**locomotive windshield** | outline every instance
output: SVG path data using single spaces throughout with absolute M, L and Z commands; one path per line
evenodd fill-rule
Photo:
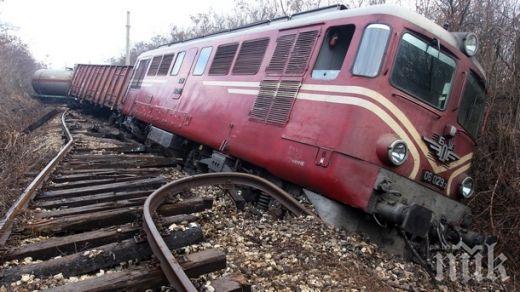
M 458 118 L 461 125 L 474 137 L 476 137 L 484 114 L 486 97 L 484 88 L 478 78 L 473 72 L 467 78 L 461 103 L 460 105 Z
M 441 110 L 446 108 L 448 98 L 451 90 L 456 64 L 454 60 L 446 54 L 438 50 L 437 45 L 428 43 L 406 32 L 401 39 L 391 79 L 393 85 L 421 100 Z

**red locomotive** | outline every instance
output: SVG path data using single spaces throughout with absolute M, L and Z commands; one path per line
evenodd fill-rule
M 333 200 L 362 210 L 376 219 L 392 222 L 408 233 L 421 237 L 436 228 L 451 226 L 457 230 L 469 226 L 470 209 L 457 199 L 473 195 L 473 179 L 467 175 L 485 111 L 485 75 L 475 57 L 479 42 L 473 33 L 452 33 L 417 14 L 394 6 L 373 6 L 350 10 L 338 9 L 298 14 L 186 41 L 163 46 L 140 55 L 124 98 L 109 102 L 110 107 L 116 104 L 122 114 L 148 126 L 148 138 L 173 149 L 188 151 L 187 162 L 205 166 L 210 170 L 264 171 L 289 185 L 302 187 L 310 194 L 319 193 Z M 103 81 L 101 70 L 94 74 L 81 74 L 76 70 L 70 95 L 104 104 L 112 99 L 100 98 L 101 82 L 95 83 L 95 75 Z M 459 236 L 475 240 L 471 233 L 459 232 Z M 318 208 L 326 218 L 332 209 Z M 84 96 L 90 87 L 92 95 Z

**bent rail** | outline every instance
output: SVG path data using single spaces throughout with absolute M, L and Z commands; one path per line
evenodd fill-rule
M 143 223 L 145 231 L 147 235 L 147 239 L 156 257 L 160 260 L 161 268 L 170 283 L 176 291 L 197 291 L 196 289 L 174 257 L 163 239 L 153 220 L 152 215 L 163 202 L 169 194 L 177 194 L 187 189 L 207 185 L 238 185 L 251 187 L 259 190 L 279 201 L 285 207 L 294 214 L 298 216 L 305 215 L 314 215 L 311 211 L 302 206 L 297 200 L 280 188 L 272 183 L 264 179 L 254 175 L 243 173 L 224 172 L 196 175 L 187 177 L 174 181 L 163 186 L 155 191 L 146 199 L 144 207 L 144 218 Z
M 48 178 L 50 173 L 54 170 L 56 166 L 71 149 L 74 141 L 65 121 L 65 117 L 68 111 L 65 111 L 62 115 L 62 127 L 64 128 L 68 142 L 59 152 L 39 173 L 36 177 L 27 187 L 7 212 L 0 222 L 0 246 L 3 246 L 9 237 L 12 227 L 14 219 L 23 209 L 25 209 L 28 203 L 35 195 L 37 191 Z

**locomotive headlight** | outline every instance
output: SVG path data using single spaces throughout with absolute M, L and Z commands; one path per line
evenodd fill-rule
M 473 195 L 474 191 L 474 182 L 472 178 L 471 177 L 468 177 L 464 178 L 459 187 L 459 191 L 461 195 L 465 198 L 469 198 Z
M 467 55 L 471 57 L 475 55 L 477 53 L 478 47 L 478 41 L 477 36 L 473 33 L 469 33 L 465 36 L 464 41 L 464 50 Z
M 402 140 L 394 140 L 388 147 L 388 158 L 391 163 L 396 166 L 402 165 L 406 160 L 408 156 L 408 148 L 406 143 Z

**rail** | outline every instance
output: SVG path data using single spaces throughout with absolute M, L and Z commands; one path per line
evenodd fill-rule
M 155 224 L 152 215 L 165 200 L 168 195 L 179 193 L 187 189 L 197 187 L 208 185 L 236 185 L 252 187 L 261 191 L 277 200 L 285 207 L 294 214 L 298 216 L 305 215 L 314 215 L 311 211 L 302 206 L 297 200 L 280 188 L 272 183 L 260 177 L 244 173 L 222 172 L 224 173 L 217 173 L 203 174 L 191 176 L 174 181 L 163 186 L 155 191 L 146 199 L 144 207 L 144 218 L 143 223 L 145 231 L 147 235 L 147 239 L 154 254 L 159 259 L 162 270 L 169 282 L 176 291 L 197 291 L 167 246 Z
M 48 178 L 56 166 L 71 149 L 74 141 L 70 132 L 66 124 L 65 117 L 68 111 L 65 111 L 62 115 L 62 126 L 64 129 L 68 142 L 59 152 L 39 173 L 36 177 L 27 187 L 7 212 L 0 222 L 0 246 L 4 246 L 11 232 L 12 226 L 15 218 L 27 205 L 30 200 L 33 199 L 37 191 Z

